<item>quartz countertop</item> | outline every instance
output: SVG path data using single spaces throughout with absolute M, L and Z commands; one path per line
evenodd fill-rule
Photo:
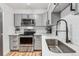
M 79 46 L 76 45 L 71 43 L 68 43 L 61 41 L 60 38 L 56 36 L 54 36 L 50 34 L 42 34 L 42 55 L 45 56 L 79 56 Z M 76 53 L 55 53 L 51 52 L 48 48 L 45 40 L 47 39 L 56 39 L 60 40 L 60 41 L 65 44 L 69 47 L 76 51 Z

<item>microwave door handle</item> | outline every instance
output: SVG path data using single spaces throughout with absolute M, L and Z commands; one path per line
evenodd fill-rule
M 31 23 L 32 25 L 32 21 L 31 19 Z

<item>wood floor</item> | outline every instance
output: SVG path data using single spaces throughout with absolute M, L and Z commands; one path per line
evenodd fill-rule
M 41 56 L 42 55 L 42 51 L 38 51 L 28 52 L 23 52 L 15 51 L 12 51 L 6 55 L 9 56 Z

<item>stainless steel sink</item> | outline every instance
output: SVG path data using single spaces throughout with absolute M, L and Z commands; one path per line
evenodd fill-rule
M 55 53 L 77 53 L 75 51 L 60 41 L 56 39 L 46 39 L 46 42 L 49 50 Z

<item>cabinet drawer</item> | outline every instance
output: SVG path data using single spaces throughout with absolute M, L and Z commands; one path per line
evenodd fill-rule
M 19 37 L 16 35 L 10 35 L 10 49 L 13 50 L 18 50 L 19 48 Z
M 41 38 L 40 40 L 35 40 L 35 42 L 41 42 Z
M 42 44 L 41 39 L 42 41 L 41 35 L 35 35 L 35 36 L 34 40 L 35 38 L 34 48 L 36 50 L 41 50 L 42 48 Z
M 41 46 L 37 45 L 33 48 L 36 50 L 41 50 L 43 48 Z
M 17 48 L 17 46 L 13 46 L 13 48 Z
M 16 40 L 12 40 L 10 41 L 14 43 L 15 42 L 19 42 Z
M 11 46 L 11 50 L 19 50 L 19 46 Z
M 15 40 L 9 42 L 11 43 L 9 44 L 14 45 L 19 45 L 19 42 Z
M 35 42 L 35 45 L 41 45 L 41 42 Z

